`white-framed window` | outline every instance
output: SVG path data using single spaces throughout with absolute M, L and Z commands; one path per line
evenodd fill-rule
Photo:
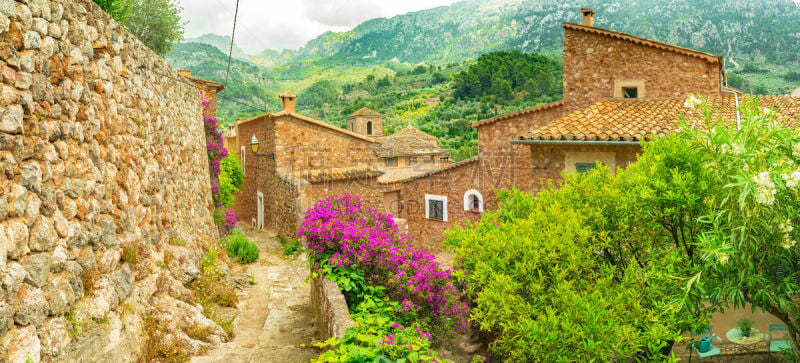
M 245 159 L 245 148 L 243 145 L 240 149 L 240 158 L 242 173 L 244 175 L 246 174 Z
M 480 192 L 474 189 L 469 189 L 464 195 L 464 211 L 474 211 L 483 212 L 483 200 L 482 196 Z
M 425 194 L 425 215 L 427 219 L 432 219 L 436 220 L 447 221 L 447 197 L 438 195 Z

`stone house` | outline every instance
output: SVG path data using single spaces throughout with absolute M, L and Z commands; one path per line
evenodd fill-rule
M 409 233 L 417 245 L 432 251 L 440 250 L 444 231 L 459 223 L 477 220 L 483 210 L 497 208 L 494 190 L 513 187 L 530 192 L 540 191 L 542 183 L 548 180 L 560 182 L 562 172 L 584 171 L 601 162 L 613 171 L 635 160 L 641 149 L 641 142 L 649 141 L 654 133 L 664 135 L 677 129 L 674 123 L 682 115 L 690 119 L 700 116 L 683 108 L 684 100 L 692 94 L 710 98 L 717 114 L 735 120 L 735 107 L 742 94 L 726 87 L 723 57 L 600 28 L 594 26 L 594 11 L 582 8 L 583 24 L 564 23 L 563 96 L 561 100 L 475 122 L 471 125 L 477 130 L 479 151 L 476 157 L 424 174 L 394 181 L 387 187 L 395 193 L 399 211 L 396 216 L 407 220 Z M 787 96 L 761 97 L 761 106 L 777 108 L 785 117 L 800 117 L 800 98 Z
M 296 95 L 287 93 L 282 95 L 282 111 L 275 113 L 269 113 L 247 120 L 240 120 L 227 130 L 226 137 L 229 152 L 238 154 L 245 177 L 243 185 L 236 195 L 235 208 L 238 219 L 257 228 L 268 228 L 292 237 L 305 210 L 331 194 L 352 194 L 360 196 L 371 207 L 385 211 L 385 188 L 380 178 L 395 178 L 421 174 L 435 169 L 449 160 L 446 151 L 435 145 L 435 137 L 413 128 L 407 128 L 393 135 L 383 137 L 382 115 L 369 109 L 361 109 L 348 117 L 348 131 L 297 113 L 295 109 Z M 419 160 L 423 168 L 414 166 L 410 160 Z M 259 148 L 253 152 L 252 146 L 257 143 Z

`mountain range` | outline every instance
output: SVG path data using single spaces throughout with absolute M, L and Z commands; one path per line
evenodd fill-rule
M 563 43 L 562 22 L 580 22 L 580 7 L 595 9 L 595 26 L 724 56 L 733 86 L 756 93 L 787 93 L 798 84 L 785 76 L 800 65 L 800 6 L 794 0 L 581 0 L 464 0 L 453 4 L 391 17 L 371 19 L 346 32 L 327 32 L 313 39 L 299 49 L 278 51 L 268 49 L 250 56 L 234 45 L 232 56 L 236 58 L 229 78 L 243 83 L 229 89 L 229 98 L 262 108 L 278 104 L 269 98 L 283 90 L 299 92 L 320 80 L 331 80 L 338 86 L 359 81 L 370 74 L 377 76 L 390 75 L 404 66 L 417 64 L 438 65 L 466 62 L 484 53 L 500 50 L 517 50 L 560 57 Z M 167 57 L 176 67 L 189 68 L 199 76 L 207 76 L 216 81 L 223 79 L 231 37 L 208 34 L 179 44 Z M 233 116 L 238 114 L 236 110 L 224 111 L 223 115 Z M 268 102 L 263 99 L 266 87 Z M 198 42 L 212 47 L 199 47 Z

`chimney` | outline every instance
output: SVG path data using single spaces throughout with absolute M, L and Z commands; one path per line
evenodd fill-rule
M 593 17 L 595 12 L 591 9 L 585 8 L 581 8 L 581 12 L 583 17 L 582 20 L 582 25 L 590 27 L 593 27 Z
M 297 97 L 298 96 L 290 92 L 286 92 L 286 93 L 280 95 L 279 98 L 281 98 L 282 102 L 282 111 L 286 111 L 294 113 L 295 111 L 295 101 Z
M 178 73 L 183 76 L 189 78 L 187 77 L 191 77 L 191 70 L 178 70 Z

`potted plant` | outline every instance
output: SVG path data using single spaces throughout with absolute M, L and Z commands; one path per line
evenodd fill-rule
M 753 321 L 750 320 L 746 318 L 744 318 L 737 321 L 737 326 L 741 333 L 742 337 L 747 338 L 750 336 L 753 325 Z

